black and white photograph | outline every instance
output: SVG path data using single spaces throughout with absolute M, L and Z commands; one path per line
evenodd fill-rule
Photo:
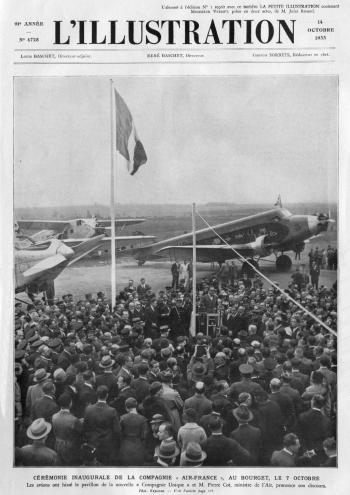
M 338 272 L 338 77 L 333 75 L 254 75 L 15 77 L 13 81 L 14 280 L 13 363 L 13 467 L 209 467 L 317 468 L 337 467 L 337 288 Z

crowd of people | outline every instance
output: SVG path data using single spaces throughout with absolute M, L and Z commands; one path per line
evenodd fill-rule
M 132 279 L 118 295 L 114 309 L 102 291 L 76 301 L 70 293 L 49 303 L 40 298 L 27 306 L 18 301 L 15 305 L 15 465 L 20 466 L 205 466 L 336 466 L 337 340 L 327 328 L 337 328 L 337 287 L 316 287 L 306 280 L 292 278 L 283 295 L 275 288 L 266 288 L 258 277 L 249 280 L 245 277 L 218 283 L 217 277 L 205 278 L 197 284 L 197 314 L 220 312 L 220 322 L 214 332 L 207 333 L 205 327 L 193 335 L 189 332 L 192 308 L 191 288 L 176 281 L 156 294 L 144 278 L 136 285 Z M 326 325 L 322 325 L 300 309 L 289 297 L 297 301 Z
M 327 248 L 321 249 L 316 245 L 315 249 L 311 248 L 308 254 L 309 262 L 310 269 L 314 263 L 320 268 L 332 270 L 337 270 L 338 262 L 338 255 L 337 248 L 328 245 Z

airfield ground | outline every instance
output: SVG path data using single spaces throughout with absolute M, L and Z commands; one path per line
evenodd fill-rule
M 110 265 L 103 263 L 98 264 L 76 265 L 64 270 L 60 276 L 55 280 L 56 293 L 59 297 L 66 293 L 72 293 L 75 298 L 84 298 L 85 294 L 90 293 L 95 293 L 101 289 L 108 296 L 110 296 Z M 142 276 L 151 286 L 155 292 L 162 289 L 171 284 L 170 261 L 148 262 L 140 268 L 134 260 L 124 260 L 117 264 L 116 274 L 117 284 L 117 293 L 127 285 L 129 279 L 133 279 L 137 284 Z M 300 263 L 293 260 L 293 266 L 290 272 L 286 273 L 276 273 L 273 257 L 271 260 L 264 260 L 260 262 L 260 267 L 265 275 L 273 281 L 279 282 L 281 288 L 286 288 L 291 279 L 291 275 L 295 269 Z M 215 273 L 219 267 L 216 263 L 213 269 L 209 263 L 199 263 L 197 266 L 197 277 L 200 279 Z M 336 279 L 336 271 L 321 270 L 320 280 L 320 284 L 329 287 L 333 284 Z M 264 285 L 268 286 L 267 281 Z

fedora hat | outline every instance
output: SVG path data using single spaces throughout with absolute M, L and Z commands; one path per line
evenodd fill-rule
M 27 430 L 27 435 L 30 439 L 37 440 L 41 439 L 47 436 L 50 431 L 51 431 L 52 425 L 44 420 L 43 418 L 39 418 L 35 420 L 34 420 Z
M 170 459 L 178 456 L 180 452 L 180 450 L 175 441 L 176 440 L 171 440 L 167 439 L 162 441 L 160 445 L 155 448 L 155 455 L 159 457 L 164 458 Z
M 197 362 L 193 364 L 192 369 L 192 373 L 197 376 L 204 376 L 207 370 L 206 366 L 202 363 L 201 362 Z
M 250 422 L 253 418 L 253 414 L 252 413 L 245 404 L 241 404 L 241 405 L 234 409 L 233 412 L 234 417 L 236 418 L 238 422 L 242 422 L 246 423 Z
M 200 445 L 198 443 L 194 442 L 189 442 L 183 455 L 184 460 L 193 464 L 197 464 L 202 462 L 206 459 L 207 455 L 202 449 Z
M 40 368 L 36 370 L 34 374 L 33 380 L 35 383 L 39 383 L 43 381 L 48 379 L 50 377 L 50 373 L 46 372 L 47 371 L 43 368 Z
M 103 369 L 106 369 L 111 367 L 115 364 L 115 360 L 112 359 L 110 355 L 107 355 L 103 356 L 100 363 L 99 362 L 99 367 Z

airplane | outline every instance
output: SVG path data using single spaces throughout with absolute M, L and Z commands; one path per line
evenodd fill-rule
M 27 292 L 29 297 L 33 300 L 35 294 L 45 291 L 47 299 L 51 300 L 54 296 L 54 280 L 64 269 L 100 247 L 104 237 L 103 234 L 88 239 L 80 243 L 74 248 L 69 247 L 61 240 L 54 238 L 48 240 L 28 247 L 19 249 L 15 247 L 15 293 Z
M 109 233 L 111 229 L 110 220 L 101 220 L 93 217 L 91 218 L 79 218 L 68 220 L 18 220 L 15 223 L 15 230 L 21 246 L 25 247 L 34 242 L 42 241 L 54 237 L 64 241 L 66 245 L 74 247 L 88 238 L 91 238 L 97 235 L 104 234 L 103 242 L 100 246 L 106 249 L 97 251 L 98 256 L 109 253 L 111 238 Z M 115 236 L 117 249 L 122 251 L 127 246 L 131 248 L 141 247 L 145 241 L 151 241 L 155 239 L 155 236 L 147 235 L 138 232 L 133 235 L 119 235 Z M 116 227 L 120 227 L 120 233 L 127 226 L 144 222 L 146 220 L 141 218 L 124 219 L 120 218 L 115 220 Z M 22 234 L 25 230 L 26 234 Z
M 213 226 L 215 230 L 230 246 L 222 242 L 210 228 L 206 228 L 196 231 L 196 253 L 197 261 L 206 262 L 216 262 L 220 263 L 239 257 L 231 250 L 231 247 L 257 267 L 259 259 L 275 254 L 276 258 L 276 267 L 278 271 L 288 271 L 292 265 L 291 258 L 284 253 L 290 251 L 302 251 L 308 239 L 314 237 L 327 230 L 329 223 L 334 222 L 329 216 L 323 213 L 311 215 L 294 215 L 282 206 L 280 202 L 272 209 L 242 218 Z M 155 259 L 169 255 L 171 259 L 192 259 L 192 233 L 187 233 L 178 236 L 157 242 L 151 245 L 131 250 L 131 253 L 141 266 L 146 260 Z M 242 267 L 242 271 L 249 271 L 250 267 L 246 262 Z

